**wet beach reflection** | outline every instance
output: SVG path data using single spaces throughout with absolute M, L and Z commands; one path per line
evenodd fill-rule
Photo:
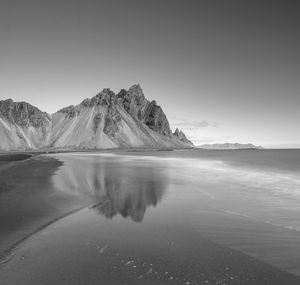
M 155 207 L 162 199 L 165 193 L 168 184 L 169 176 L 166 168 L 141 165 L 136 161 L 132 160 L 128 160 L 124 163 L 120 164 L 118 159 L 102 156 L 94 157 L 92 162 L 83 156 L 71 157 L 65 156 L 65 165 L 57 175 L 53 177 L 53 182 L 56 188 L 63 192 L 80 197 L 91 202 L 95 211 L 107 218 L 111 219 L 118 214 L 125 218 L 129 217 L 136 222 L 140 222 L 143 220 L 146 210 L 150 206 Z

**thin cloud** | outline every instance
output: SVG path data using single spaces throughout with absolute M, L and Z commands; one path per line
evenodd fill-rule
M 184 119 L 180 119 L 176 118 L 172 120 L 171 121 L 171 125 L 175 128 L 179 127 L 178 128 L 186 130 L 193 130 L 201 128 L 214 127 L 219 127 L 220 124 L 217 122 L 209 122 L 205 120 L 197 121 L 192 121 Z

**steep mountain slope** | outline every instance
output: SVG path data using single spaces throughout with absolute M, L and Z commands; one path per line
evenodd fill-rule
M 4 101 L 0 101 L 0 150 L 27 149 L 34 149 L 42 147 L 46 145 L 50 135 L 52 126 L 51 117 L 46 113 L 27 103 L 23 102 L 17 103 L 9 99 Z
M 178 129 L 177 127 L 175 131 L 175 132 L 172 134 L 176 137 L 181 141 L 184 143 L 192 145 L 194 144 L 189 140 L 187 138 L 183 132 L 183 131 Z
M 160 106 L 157 105 L 155 101 L 150 102 L 146 99 L 140 86 L 134 84 L 128 91 L 122 90 L 117 95 L 109 89 L 105 89 L 91 99 L 86 99 L 80 104 L 76 106 L 70 106 L 62 109 L 52 115 L 42 112 L 36 108 L 27 103 L 16 103 L 11 100 L 0 101 L 0 149 L 4 150 L 49 148 L 54 149 L 95 149 L 118 148 L 172 148 L 193 147 L 192 143 L 185 138 L 184 134 L 179 136 L 176 132 L 172 134 L 167 118 Z
M 139 121 L 145 124 L 151 129 L 163 135 L 171 135 L 171 130 L 166 116 L 162 110 L 161 107 L 156 104 L 156 101 L 149 102 L 145 97 L 141 88 L 140 85 L 134 85 L 127 91 L 123 89 L 117 95 L 118 100 L 123 107 L 134 119 Z

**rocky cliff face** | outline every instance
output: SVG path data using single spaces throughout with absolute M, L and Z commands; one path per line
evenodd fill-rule
M 15 149 L 33 149 L 45 146 L 52 126 L 51 118 L 48 114 L 29 104 L 24 102 L 13 102 L 11 99 L 0 101 L 0 149 L 8 150 Z
M 83 100 L 79 105 L 75 106 L 72 105 L 62 109 L 52 115 L 43 112 L 27 103 L 17 103 L 10 100 L 0 101 L 0 134 L 2 138 L 0 142 L 0 149 L 8 150 L 17 149 L 58 148 L 85 149 L 146 147 L 147 148 L 169 148 L 192 147 L 192 143 L 188 140 L 182 132 L 172 134 L 167 118 L 161 107 L 157 105 L 155 101 L 148 101 L 139 85 L 134 85 L 127 91 L 123 89 L 117 95 L 109 89 L 104 89 L 98 94 L 92 98 Z
M 39 110 L 39 109 L 25 102 L 21 102 L 17 103 L 10 99 L 6 100 L 0 102 L 0 115 L 4 118 L 9 122 L 13 124 L 16 124 L 22 127 L 26 127 L 30 126 L 37 127 L 47 126 L 49 124 L 50 118 L 48 114 Z
M 171 131 L 168 120 L 161 107 L 156 104 L 156 101 L 149 101 L 145 98 L 144 94 L 140 85 L 134 85 L 127 91 L 123 89 L 117 95 L 118 100 L 123 107 L 134 119 L 139 121 L 147 125 L 151 129 L 163 135 L 170 135 Z

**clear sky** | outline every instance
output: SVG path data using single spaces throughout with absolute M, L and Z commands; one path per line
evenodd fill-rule
M 31 1 L 0 0 L 0 100 L 10 98 L 16 101 L 26 101 L 50 113 L 68 105 L 80 103 L 85 97 L 91 97 L 104 88 L 109 87 L 116 92 L 137 83 L 141 85 L 147 98 L 156 100 L 166 113 L 173 128 L 178 126 L 197 144 L 230 142 L 253 143 L 263 145 L 290 144 L 300 144 L 300 1 L 226 0 L 215 1 L 211 0 L 135 0 L 80 1 L 72 0 Z

